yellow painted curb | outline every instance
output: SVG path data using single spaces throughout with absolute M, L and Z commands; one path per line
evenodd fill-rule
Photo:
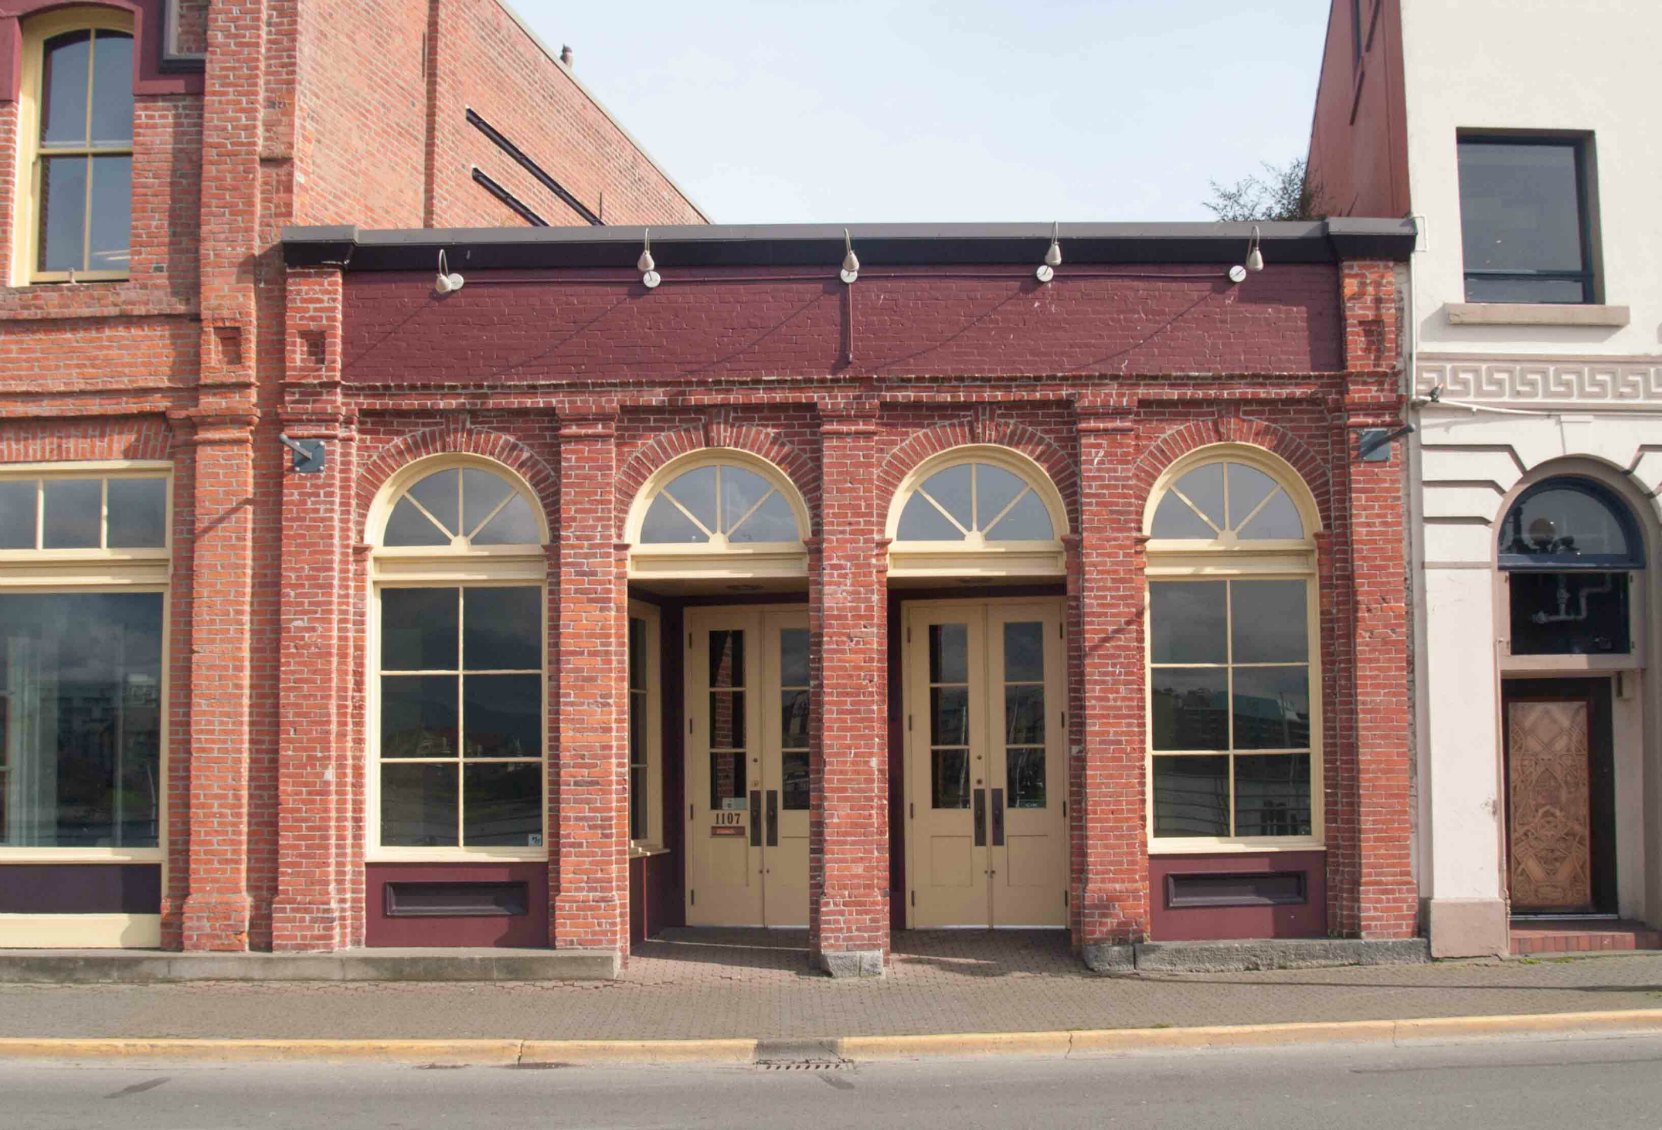
M 1005 1055 L 1052 1057 L 1080 1054 L 1119 1054 L 1186 1049 L 1268 1047 L 1332 1043 L 1399 1043 L 1515 1035 L 1593 1036 L 1603 1033 L 1662 1031 L 1662 1009 L 1647 1010 L 1197 1027 L 845 1037 L 825 1042 L 844 1060 L 858 1062 L 924 1058 Z M 371 1061 L 384 1063 L 501 1066 L 538 1063 L 605 1064 L 750 1063 L 757 1059 L 758 1039 L 643 1040 L 391 1039 L 99 1039 L 0 1037 L 0 1059 L 94 1059 L 241 1062 Z
M 565 1041 L 527 1040 L 521 1044 L 521 1063 L 633 1064 L 656 1063 L 749 1063 L 754 1062 L 758 1041 L 754 1039 L 704 1039 L 700 1040 L 647 1040 L 641 1041 L 569 1040 Z

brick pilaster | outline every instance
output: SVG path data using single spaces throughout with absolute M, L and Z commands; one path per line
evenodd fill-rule
M 1129 407 L 1085 402 L 1078 406 L 1079 467 L 1079 532 L 1068 539 L 1070 739 L 1070 921 L 1076 946 L 1095 964 L 1105 948 L 1143 940 L 1148 924 L 1146 834 L 1144 660 L 1142 617 L 1144 587 L 1140 500 L 1128 468 L 1132 463 L 1133 426 Z
M 553 944 L 557 947 L 599 949 L 625 954 L 628 946 L 627 697 L 627 591 L 624 554 L 614 525 L 617 464 L 614 414 L 561 417 L 559 436 L 560 468 L 555 590 L 555 647 L 551 661 L 556 735 L 550 763 L 552 801 L 550 870 Z
M 341 405 L 339 377 L 340 274 L 332 271 L 296 271 L 288 277 L 283 429 L 294 440 L 321 440 L 326 446 L 322 473 L 297 473 L 287 452 L 282 452 L 281 502 L 283 541 L 278 557 L 281 580 L 278 775 L 277 893 L 272 910 L 272 949 L 279 951 L 329 950 L 347 943 L 349 898 L 341 883 L 344 859 L 351 857 L 350 813 L 358 798 L 350 765 L 348 708 L 355 665 L 342 626 L 352 620 L 352 430 Z
M 835 975 L 880 973 L 889 946 L 889 873 L 886 687 L 887 620 L 877 492 L 877 423 L 874 405 L 822 405 L 820 425 L 822 463 L 820 529 L 810 544 L 809 605 L 815 711 L 811 731 L 810 881 L 810 947 L 817 963 Z

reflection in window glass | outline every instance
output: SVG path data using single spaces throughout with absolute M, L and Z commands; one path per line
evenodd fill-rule
M 34 549 L 37 545 L 37 510 L 39 487 L 38 480 L 0 480 L 0 549 Z
M 1496 140 L 1462 139 L 1458 147 L 1462 241 L 1468 302 L 1591 302 L 1593 297 L 1588 264 L 1581 143 L 1577 140 Z
M 1007 469 L 988 463 L 972 462 L 952 465 L 928 476 L 905 502 L 896 529 L 897 541 L 960 541 L 978 532 L 989 541 L 1048 541 L 1055 537 L 1054 523 L 1044 502 L 1028 483 Z
M 475 467 L 451 468 L 430 473 L 410 485 L 392 508 L 383 536 L 383 544 L 390 547 L 527 546 L 542 544 L 543 538 L 534 507 L 503 474 Z
M 1254 467 L 1238 462 L 1215 462 L 1202 465 L 1180 476 L 1166 491 L 1157 506 L 1150 529 L 1151 537 L 1162 539 L 1219 541 L 1227 535 L 1235 540 L 1299 540 L 1305 537 L 1303 520 L 1285 490 L 1268 475 Z
M 1625 654 L 1632 652 L 1629 603 L 1630 575 L 1626 572 L 1567 572 L 1545 573 L 1513 571 L 1506 574 L 1509 593 L 1512 655 L 1580 655 Z
M 700 544 L 723 538 L 733 544 L 783 543 L 799 541 L 802 535 L 797 514 L 783 493 L 761 474 L 735 464 L 725 463 L 696 467 L 679 474 L 660 488 L 648 507 L 639 532 L 640 544 Z
M 9 847 L 157 847 L 161 799 L 161 685 L 163 596 L 158 593 L 0 595 L 0 843 Z
M 1627 535 L 1632 522 L 1621 503 L 1591 481 L 1555 480 L 1544 488 L 1527 491 L 1505 516 L 1499 538 L 1499 552 L 1511 567 L 1535 565 L 1642 565 L 1638 548 Z
M 1312 833 L 1310 762 L 1309 755 L 1271 755 L 1243 756 L 1234 759 L 1235 831 L 1236 836 L 1308 836 Z
M 166 515 L 167 481 L 160 478 L 107 479 L 107 544 L 109 548 L 160 548 L 166 545 Z
M 1229 784 L 1229 758 L 1225 756 L 1181 757 L 1158 756 L 1153 759 L 1154 833 L 1157 837 L 1226 837 L 1230 835 Z
M 36 270 L 49 273 L 98 272 L 125 273 L 129 266 L 133 108 L 132 35 L 108 29 L 69 31 L 42 44 Z
M 99 479 L 49 479 L 44 481 L 42 492 L 43 519 L 42 530 L 42 547 L 48 549 L 100 548 L 103 504 L 103 481 Z

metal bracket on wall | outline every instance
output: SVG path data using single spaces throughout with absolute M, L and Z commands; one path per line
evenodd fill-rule
M 1406 425 L 1393 431 L 1388 431 L 1383 428 L 1365 428 L 1358 431 L 1358 456 L 1362 462 L 1388 462 L 1391 456 L 1390 445 L 1394 441 L 1416 431 L 1414 425 Z
M 325 442 L 320 439 L 293 440 L 285 434 L 279 434 L 279 440 L 292 451 L 292 469 L 298 473 L 311 474 L 320 473 L 325 470 Z

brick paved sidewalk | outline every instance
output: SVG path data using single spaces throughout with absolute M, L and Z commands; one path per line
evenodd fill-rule
M 898 935 L 890 974 L 880 981 L 832 981 L 809 970 L 800 935 L 698 932 L 642 946 L 615 982 L 542 984 L 439 984 L 201 983 L 146 986 L 0 986 L 0 1036 L 75 1037 L 375 1038 L 772 1038 L 1238 1024 L 1662 1008 L 1662 954 L 1226 974 L 1174 974 L 1111 978 L 1092 976 L 1069 954 L 1062 934 L 960 932 Z

